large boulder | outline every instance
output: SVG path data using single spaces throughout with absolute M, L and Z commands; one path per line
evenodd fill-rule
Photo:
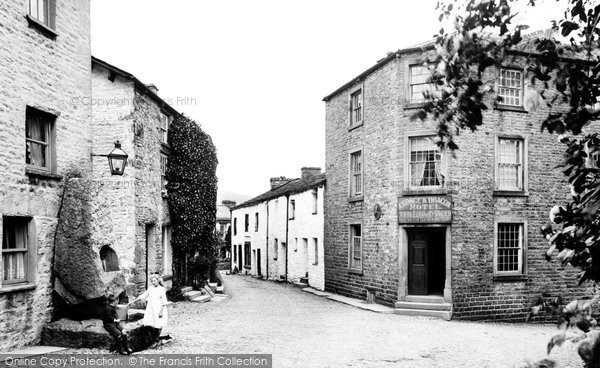
M 100 251 L 101 245 L 93 243 L 92 228 L 93 219 L 91 207 L 91 199 L 94 192 L 93 182 L 78 178 L 70 178 L 65 183 L 64 194 L 56 233 L 54 263 L 53 268 L 55 276 L 59 282 L 56 291 L 65 299 L 71 302 L 93 299 L 105 296 L 117 296 L 125 290 L 125 279 L 122 272 L 105 272 L 100 257 Z

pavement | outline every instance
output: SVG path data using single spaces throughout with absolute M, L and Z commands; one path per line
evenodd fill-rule
M 175 337 L 171 343 L 142 353 L 201 353 L 205 354 L 242 353 L 273 354 L 273 367 L 478 367 L 523 367 L 525 361 L 545 358 L 548 341 L 558 333 L 554 325 L 463 322 L 397 315 L 385 312 L 377 313 L 359 307 L 373 305 L 327 293 L 305 291 L 289 284 L 260 280 L 240 275 L 223 275 L 226 298 L 218 302 L 201 303 L 179 302 L 169 307 L 169 324 L 162 332 Z M 566 344 L 553 350 L 549 357 L 558 361 L 560 367 L 583 367 L 576 353 L 576 346 Z M 92 349 L 70 349 L 64 353 L 102 353 L 103 351 Z

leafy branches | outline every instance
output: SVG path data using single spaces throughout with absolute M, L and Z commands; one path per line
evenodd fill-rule
M 203 132 L 197 123 L 183 116 L 175 120 L 170 126 L 168 140 L 171 150 L 168 163 L 167 174 L 168 182 L 167 186 L 169 207 L 173 230 L 172 243 L 174 249 L 181 257 L 196 256 L 194 264 L 210 268 L 216 263 L 217 255 L 217 246 L 214 234 L 216 215 L 216 203 L 217 181 L 216 173 L 217 163 L 216 149 L 209 135 Z M 176 262 L 187 262 L 187 259 L 177 259 Z M 179 275 L 185 278 L 189 275 Z

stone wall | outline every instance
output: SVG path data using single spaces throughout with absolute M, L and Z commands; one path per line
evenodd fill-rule
M 91 106 L 82 103 L 82 98 L 91 96 L 90 65 L 90 5 L 88 0 L 67 0 L 57 2 L 56 15 L 56 39 L 51 38 L 29 25 L 25 17 L 27 10 L 27 0 L 17 0 L 0 2 L 0 31 L 2 38 L 0 50 L 0 142 L 2 149 L 0 153 L 0 218 L 10 216 L 23 216 L 31 219 L 30 226 L 33 231 L 31 251 L 34 255 L 34 262 L 30 264 L 31 276 L 26 285 L 0 285 L 0 351 L 6 351 L 16 347 L 38 342 L 44 323 L 49 320 L 51 312 L 51 266 L 53 255 L 53 245 L 62 188 L 61 178 L 75 166 L 81 171 L 90 171 L 91 133 L 89 123 L 91 115 Z M 27 105 L 57 116 L 54 124 L 56 141 L 56 158 L 53 170 L 54 175 L 43 176 L 27 175 L 25 160 L 25 122 Z M 0 225 L 0 239 L 3 230 Z
M 128 291 L 136 295 L 144 291 L 147 286 L 147 274 L 156 272 L 170 275 L 170 265 L 164 265 L 163 258 L 162 228 L 170 223 L 166 199 L 161 192 L 161 169 L 160 154 L 163 149 L 168 153 L 168 148 L 163 148 L 160 139 L 161 108 L 131 81 L 117 76 L 111 82 L 109 70 L 95 63 L 92 76 L 94 101 L 98 102 L 93 107 L 94 146 L 96 151 L 107 153 L 114 149 L 114 142 L 120 140 L 123 149 L 129 156 L 124 176 L 111 176 L 107 169 L 106 157 L 96 157 L 94 161 L 94 173 L 96 183 L 101 189 L 93 200 L 98 213 L 104 212 L 106 216 L 98 216 L 95 220 L 94 236 L 98 242 L 113 248 L 118 254 L 120 267 L 129 284 Z M 146 254 L 146 231 L 150 246 L 148 254 Z
M 448 181 L 453 183 L 448 193 L 453 201 L 452 222 L 450 226 L 451 254 L 451 272 L 448 292 L 453 306 L 453 319 L 483 319 L 522 320 L 532 298 L 547 292 L 570 299 L 586 295 L 590 289 L 577 286 L 576 271 L 543 260 L 547 242 L 539 233 L 540 226 L 548 222 L 548 212 L 553 205 L 565 201 L 569 192 L 562 174 L 553 168 L 560 162 L 563 148 L 557 141 L 557 137 L 540 131 L 540 123 L 548 112 L 543 108 L 536 111 L 504 111 L 491 108 L 484 113 L 484 125 L 475 133 L 464 132 L 457 139 L 460 149 L 453 159 L 448 153 Z M 377 301 L 391 306 L 406 294 L 406 266 L 401 255 L 406 253 L 406 245 L 402 240 L 407 227 L 398 225 L 397 202 L 406 188 L 404 163 L 407 138 L 417 134 L 433 134 L 435 128 L 432 122 L 411 121 L 410 116 L 416 111 L 405 102 L 407 65 L 421 57 L 420 53 L 397 55 L 355 85 L 364 88 L 364 125 L 349 130 L 348 100 L 350 87 L 327 101 L 326 154 L 327 187 L 325 197 L 325 286 L 327 290 L 364 299 L 367 287 L 376 289 Z M 519 135 L 527 141 L 528 191 L 526 196 L 494 196 L 495 141 L 499 135 Z M 512 281 L 495 279 L 493 269 L 494 231 L 495 221 L 526 221 L 525 277 Z M 348 199 L 349 152 L 357 148 L 363 149 L 364 200 L 353 202 Z M 357 275 L 348 270 L 349 223 L 362 223 L 363 251 L 363 273 Z M 382 207 L 382 218 L 376 221 L 372 210 L 377 203 Z M 529 79 L 525 78 L 525 95 L 532 87 Z

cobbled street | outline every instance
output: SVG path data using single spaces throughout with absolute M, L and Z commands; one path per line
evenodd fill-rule
M 526 359 L 535 360 L 545 357 L 546 344 L 556 332 L 555 326 L 545 325 L 460 322 L 377 313 L 357 308 L 308 293 L 291 285 L 259 280 L 247 276 L 223 275 L 228 300 L 200 304 L 189 302 L 178 302 L 170 308 L 170 323 L 164 331 L 176 339 L 163 347 L 144 351 L 144 353 L 260 353 L 273 354 L 273 367 L 509 367 L 521 367 Z M 574 346 L 562 346 L 552 351 L 551 358 L 557 359 L 561 367 L 581 367 Z M 100 352 L 88 350 L 78 352 Z

